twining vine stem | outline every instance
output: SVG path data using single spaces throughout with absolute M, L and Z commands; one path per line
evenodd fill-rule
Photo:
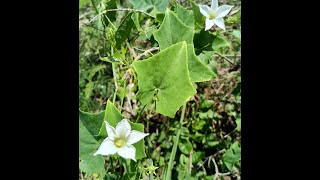
M 95 16 L 91 19 L 90 19 L 88 23 L 90 23 L 96 20 L 97 20 L 98 17 L 108 12 L 115 11 L 130 11 L 143 13 L 153 18 L 156 18 L 150 14 L 147 13 L 143 11 L 131 9 L 107 9 L 109 10 L 105 10 Z

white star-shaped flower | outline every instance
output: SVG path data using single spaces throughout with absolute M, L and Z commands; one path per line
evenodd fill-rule
M 210 7 L 206 5 L 199 5 L 200 11 L 206 18 L 206 25 L 205 30 L 207 30 L 209 29 L 215 24 L 219 27 L 225 30 L 225 26 L 223 17 L 224 17 L 230 12 L 233 7 L 234 6 L 227 5 L 223 5 L 219 7 L 218 6 L 218 0 L 212 0 L 211 5 L 211 7 Z
M 116 128 L 113 127 L 109 125 L 110 124 L 106 121 L 105 120 L 106 126 L 106 128 L 108 136 L 102 143 L 97 151 L 94 155 L 100 154 L 103 155 L 113 155 L 116 153 L 122 157 L 126 159 L 131 159 L 135 161 L 136 148 L 131 144 L 133 144 L 139 141 L 149 134 L 147 133 L 143 133 L 135 130 L 131 130 L 131 127 L 128 121 L 129 120 L 123 119 L 122 121 L 117 124 Z

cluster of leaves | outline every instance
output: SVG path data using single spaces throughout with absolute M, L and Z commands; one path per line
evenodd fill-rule
M 80 85 L 80 145 L 80 178 L 92 179 L 128 179 L 151 178 L 163 179 L 166 164 L 169 160 L 171 151 L 179 124 L 179 118 L 181 111 L 176 112 L 183 103 L 191 98 L 187 105 L 186 115 L 176 156 L 172 179 L 213 179 L 216 172 L 215 162 L 223 179 L 239 179 L 241 170 L 240 162 L 241 144 L 241 90 L 241 66 L 240 55 L 241 48 L 240 23 L 240 1 L 236 0 L 227 4 L 236 5 L 226 20 L 227 31 L 223 32 L 219 31 L 209 32 L 203 30 L 204 24 L 204 18 L 199 11 L 197 4 L 205 2 L 183 1 L 177 4 L 164 0 L 121 1 L 117 0 L 82 0 L 80 4 Z M 124 171 L 120 158 L 113 162 L 111 158 L 95 157 L 91 156 L 98 147 L 101 142 L 107 135 L 103 129 L 103 120 L 118 122 L 120 117 L 125 117 L 132 120 L 139 119 L 145 126 L 144 132 L 149 132 L 150 136 L 146 138 L 146 153 L 138 158 L 147 157 L 137 162 L 128 162 L 127 173 L 121 176 Z M 129 8 L 134 10 L 105 11 L 116 8 L 121 9 Z M 103 111 L 109 103 L 110 113 Z M 148 80 L 149 73 L 154 73 L 152 80 Z M 114 105 L 106 99 L 114 99 Z M 162 102 L 169 102 L 172 106 L 168 108 L 167 103 Z M 111 118 L 107 118 L 106 114 L 111 114 Z M 138 168 L 140 172 L 131 172 Z M 95 114 L 85 112 L 100 112 Z M 168 96 L 172 93 L 174 97 Z

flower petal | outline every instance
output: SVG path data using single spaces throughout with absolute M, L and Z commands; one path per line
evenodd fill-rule
M 107 134 L 108 134 L 108 138 L 113 141 L 116 134 L 115 128 L 110 125 L 107 121 L 105 121 Z
M 131 131 L 131 127 L 127 119 L 123 119 L 122 121 L 117 124 L 116 129 L 117 135 L 121 136 L 122 137 L 126 137 L 126 139 L 129 135 Z
M 122 157 L 126 159 L 131 159 L 135 161 L 136 161 L 135 156 L 136 152 L 136 148 L 132 145 L 127 145 L 122 148 L 119 148 L 118 154 Z
M 213 19 L 214 23 L 219 27 L 224 30 L 225 30 L 225 26 L 223 18 L 217 18 Z
M 215 18 L 220 18 L 224 17 L 230 12 L 233 7 L 234 6 L 227 5 L 223 5 L 219 7 L 218 6 L 217 13 L 217 17 Z
M 214 20 L 210 20 L 209 18 L 206 18 L 206 24 L 205 31 L 211 28 L 214 24 Z
M 211 5 L 211 9 L 215 10 L 216 11 L 218 7 L 218 0 L 212 0 Z
M 133 144 L 139 141 L 148 135 L 150 134 L 148 133 L 144 133 L 134 130 L 132 130 L 128 137 L 127 142 L 125 142 L 129 145 Z
M 209 6 L 205 5 L 199 5 L 200 10 L 201 14 L 202 14 L 207 18 L 209 18 L 209 16 L 208 12 L 210 8 Z
M 99 148 L 94 155 L 95 157 L 97 154 L 106 155 L 111 155 L 115 154 L 118 150 L 118 149 L 120 149 L 115 146 L 113 141 L 112 141 L 108 138 L 106 138 L 102 143 Z

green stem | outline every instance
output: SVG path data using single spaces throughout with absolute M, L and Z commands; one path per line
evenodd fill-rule
M 128 167 L 127 160 L 125 159 L 120 157 L 122 162 L 122 164 L 124 168 L 124 172 L 130 172 L 128 171 Z M 123 174 L 124 174 L 124 173 L 123 172 Z
M 94 0 L 91 0 L 91 2 L 97 14 L 98 12 L 99 14 L 99 11 L 94 2 Z
M 149 178 L 149 180 L 154 180 L 154 176 L 153 173 L 150 173 Z
M 182 125 L 184 118 L 185 111 L 186 107 L 186 102 L 183 106 L 180 119 L 179 127 L 177 131 L 176 139 L 174 143 L 173 147 L 169 161 L 168 166 L 166 171 L 165 180 L 171 180 L 172 171 L 173 167 L 173 162 L 175 158 L 176 153 L 179 140 L 182 129 Z
M 140 112 L 139 113 L 136 120 L 135 119 L 135 123 L 137 123 L 143 111 L 147 105 L 148 104 L 144 105 Z
M 116 68 L 115 65 L 116 67 L 115 63 L 112 63 L 113 78 L 114 79 L 115 89 L 113 97 L 113 104 L 115 104 L 117 89 L 118 89 L 116 77 L 117 75 L 115 69 Z M 111 56 L 113 56 L 113 48 L 111 45 Z
M 121 96 L 121 100 L 120 107 L 124 106 L 123 105 L 124 99 L 124 97 L 126 93 L 126 80 L 124 83 L 124 90 L 122 95 Z M 121 110 L 122 112 L 122 107 Z

